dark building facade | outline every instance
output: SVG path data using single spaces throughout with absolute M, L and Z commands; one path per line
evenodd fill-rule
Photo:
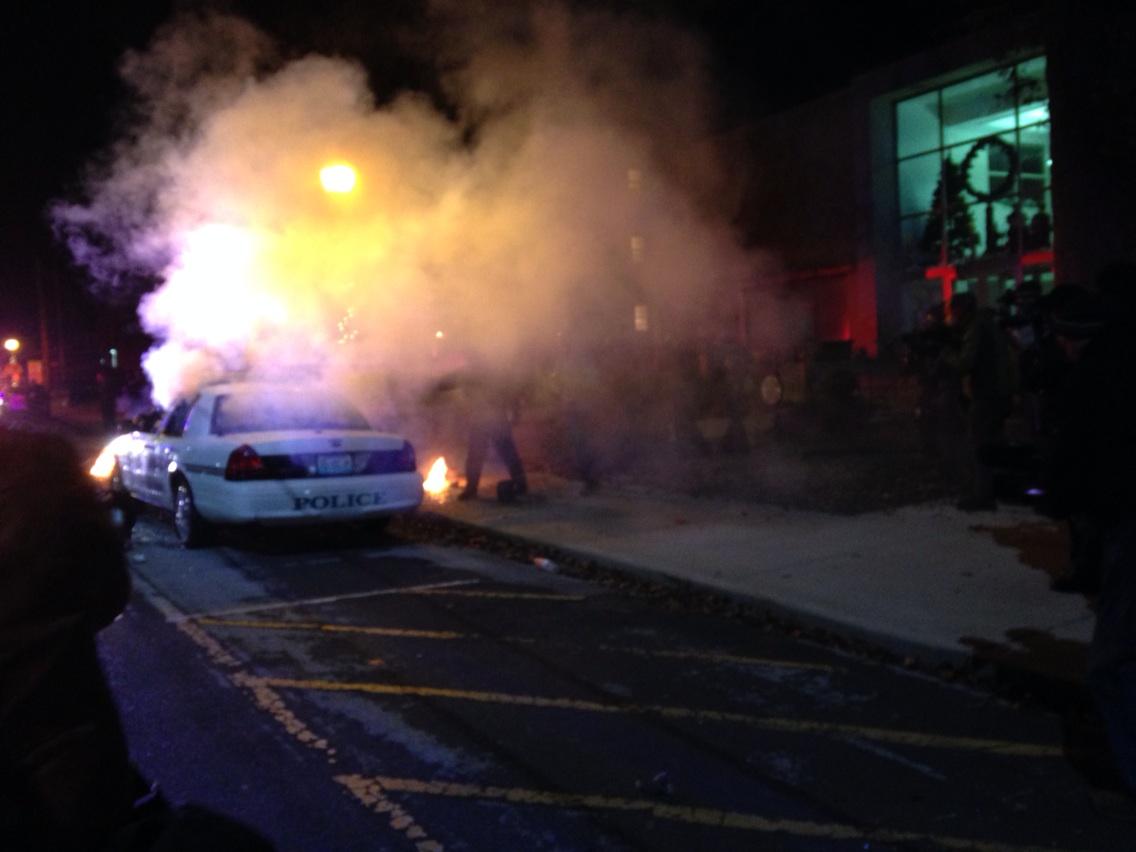
M 755 165 L 748 178 L 742 222 L 752 244 L 772 249 L 784 264 L 779 284 L 785 297 L 808 305 L 813 341 L 842 340 L 870 354 L 884 353 L 930 306 L 959 291 L 972 291 L 986 305 L 1029 280 L 1047 289 L 1066 280 L 1090 284 L 1109 263 L 1136 260 L 1136 221 L 1130 196 L 1136 191 L 1136 135 L 1133 114 L 1136 13 L 1078 9 L 1056 2 L 1026 15 L 1005 15 L 969 35 L 860 76 L 842 90 L 768 118 L 747 129 L 740 140 Z

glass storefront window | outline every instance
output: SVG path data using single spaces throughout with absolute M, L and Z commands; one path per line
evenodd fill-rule
M 1020 133 L 1020 190 L 1023 202 L 1030 200 L 1039 205 L 1044 205 L 1046 209 L 1050 209 L 1044 200 L 1051 182 L 1050 125 L 1046 123 L 1022 129 Z
M 963 206 L 948 207 L 947 261 L 955 265 L 968 261 L 979 254 L 981 219 L 977 217 L 974 208 Z
M 927 211 L 933 206 L 935 194 L 941 171 L 941 154 L 936 151 L 930 154 L 915 157 L 899 162 L 900 216 Z
M 940 146 L 939 92 L 931 92 L 925 95 L 903 101 L 898 104 L 896 111 L 898 156 L 901 158 L 916 154 L 937 150 Z
M 1050 131 L 1044 57 L 1037 57 L 895 103 L 898 201 L 901 251 L 911 267 L 934 265 L 945 260 L 959 267 L 959 281 L 967 279 L 965 265 L 982 260 L 983 267 L 1006 265 L 1003 272 L 986 271 L 981 274 L 1019 275 L 1022 255 L 1052 246 Z
M 1044 56 L 1017 65 L 1018 122 L 1021 127 L 1049 120 L 1048 105 L 1048 92 L 1046 78 L 1046 66 Z
M 916 215 L 901 219 L 901 240 L 905 256 L 925 265 L 937 262 L 938 257 L 931 257 L 923 248 L 931 217 L 927 215 Z
M 1007 129 L 1012 130 L 1015 125 L 1012 77 L 1002 70 L 980 76 L 942 90 L 943 144 L 948 145 L 975 140 Z
M 974 252 L 975 256 L 983 256 L 991 253 L 1007 251 L 1020 252 L 1023 233 L 1024 214 L 1010 202 L 982 202 L 970 206 L 971 218 L 976 227 L 976 240 Z
M 997 200 L 1016 195 L 1018 174 L 1020 170 L 1018 149 L 1013 134 L 989 135 L 969 143 L 952 147 L 948 152 L 948 158 L 959 168 L 960 188 L 964 202 Z

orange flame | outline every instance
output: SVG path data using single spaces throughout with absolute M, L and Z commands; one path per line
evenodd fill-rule
M 439 457 L 432 464 L 428 474 L 423 483 L 423 488 L 426 493 L 436 496 L 444 493 L 449 486 L 448 477 L 448 469 L 444 457 Z

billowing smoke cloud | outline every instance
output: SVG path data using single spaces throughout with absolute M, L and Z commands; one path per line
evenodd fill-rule
M 636 306 L 648 306 L 652 333 L 673 337 L 691 333 L 754 270 L 754 258 L 739 248 L 728 226 L 729 187 L 708 144 L 706 88 L 698 43 L 661 23 L 597 13 L 573 16 L 554 4 L 490 21 L 462 18 L 456 7 L 438 6 L 446 90 L 456 109 L 441 112 L 428 97 L 412 93 L 377 105 L 360 64 L 315 54 L 287 63 L 277 60 L 270 40 L 244 20 L 222 16 L 181 18 L 158 34 L 148 51 L 126 57 L 122 73 L 137 95 L 138 121 L 92 176 L 86 201 L 58 206 L 56 220 L 78 259 L 103 283 L 150 278 L 157 283 L 140 304 L 142 325 L 162 343 L 145 360 L 159 403 L 225 372 L 320 366 L 328 378 L 424 373 L 443 368 L 447 346 L 498 363 L 526 361 L 632 329 Z M 358 179 L 351 193 L 331 193 L 321 186 L 320 169 L 331 163 L 351 164 Z

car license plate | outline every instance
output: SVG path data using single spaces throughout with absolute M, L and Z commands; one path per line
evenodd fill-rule
M 353 465 L 352 456 L 346 452 L 338 454 L 322 454 L 317 457 L 317 473 L 322 476 L 348 475 L 353 472 Z

